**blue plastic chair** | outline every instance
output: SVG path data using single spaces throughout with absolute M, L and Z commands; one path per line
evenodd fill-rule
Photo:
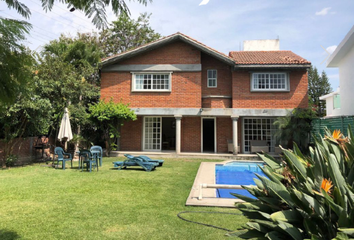
M 88 168 L 91 173 L 92 171 L 92 167 L 97 168 L 97 172 L 98 170 L 98 155 L 99 155 L 98 151 L 95 151 L 95 153 L 93 153 L 90 151 L 86 150 L 82 150 L 82 157 L 84 157 L 82 163 L 82 171 L 84 167 L 84 164 L 86 164 L 86 168 L 88 171 Z M 81 154 L 81 151 L 80 152 Z
M 103 150 L 101 146 L 94 145 L 96 146 L 92 146 L 90 149 L 90 151 L 100 151 L 100 152 L 99 156 L 98 154 L 99 164 L 101 168 L 102 164 Z
M 57 166 L 59 166 L 59 162 L 62 162 L 62 169 L 65 170 L 66 161 L 71 161 L 71 166 L 72 168 L 72 163 L 73 159 L 71 154 L 69 153 L 64 152 L 64 150 L 60 147 L 56 147 L 54 151 L 55 155 L 59 156 L 57 158 Z M 66 156 L 68 157 L 65 157 Z

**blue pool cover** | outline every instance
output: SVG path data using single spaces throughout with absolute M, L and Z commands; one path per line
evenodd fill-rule
M 215 169 L 216 173 L 216 184 L 239 185 L 255 185 L 253 178 L 257 178 L 255 172 L 261 176 L 265 176 L 263 172 L 259 169 L 258 165 L 262 165 L 262 163 L 246 162 L 233 162 L 226 165 L 216 165 Z M 229 193 L 237 193 L 249 197 L 254 198 L 247 190 L 241 189 L 217 189 L 217 198 L 237 198 Z

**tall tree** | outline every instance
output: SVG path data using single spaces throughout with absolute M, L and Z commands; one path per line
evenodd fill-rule
M 28 66 L 32 65 L 32 56 L 26 52 L 26 48 L 19 43 L 25 39 L 25 35 L 29 30 L 31 25 L 25 22 L 12 20 L 8 19 L 0 18 L 0 105 L 6 104 L 14 102 L 30 75 Z
M 51 11 L 53 7 L 55 2 L 65 3 L 70 11 L 74 11 L 75 9 L 80 10 L 85 13 L 88 18 L 92 17 L 92 21 L 95 26 L 99 29 L 103 28 L 107 25 L 106 14 L 106 7 L 110 5 L 115 15 L 119 15 L 123 13 L 130 15 L 130 11 L 125 0 L 87 0 L 83 1 L 73 0 L 38 0 L 42 3 L 43 10 L 47 11 Z M 5 0 L 8 7 L 16 10 L 20 14 L 24 17 L 29 18 L 31 14 L 30 9 L 23 3 L 17 0 Z M 142 4 L 147 5 L 148 0 L 138 0 L 136 1 Z M 152 0 L 149 0 L 150 3 Z
M 311 67 L 308 72 L 308 86 L 309 102 L 316 110 L 318 116 L 324 116 L 325 114 L 325 102 L 319 101 L 319 97 L 327 94 L 331 92 L 332 90 L 327 76 L 325 72 L 323 71 L 321 75 L 322 76 L 320 76 L 316 67 Z
M 153 30 L 149 24 L 151 14 L 141 13 L 137 20 L 131 19 L 125 14 L 121 14 L 118 19 L 110 24 L 109 28 L 101 31 L 99 35 L 100 35 L 100 47 L 104 54 L 104 56 L 108 57 L 142 45 L 159 39 L 161 35 Z

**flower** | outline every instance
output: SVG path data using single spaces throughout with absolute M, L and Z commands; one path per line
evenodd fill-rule
M 322 181 L 321 188 L 322 189 L 327 193 L 331 193 L 331 188 L 333 187 L 332 180 L 331 182 L 328 178 L 328 180 L 324 178 Z

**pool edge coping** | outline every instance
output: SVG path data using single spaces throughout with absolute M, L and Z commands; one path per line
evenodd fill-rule
M 189 195 L 186 202 L 185 206 L 201 206 L 224 207 L 235 207 L 235 202 L 244 202 L 243 200 L 231 198 L 216 198 L 216 190 L 213 188 L 202 188 L 203 194 L 203 198 L 199 200 L 198 197 L 199 197 L 201 184 L 215 184 L 215 166 L 218 164 L 225 164 L 230 162 L 234 162 L 236 160 L 228 160 L 220 162 L 201 162 L 192 187 Z M 253 160 L 251 161 L 243 160 L 239 160 L 239 162 L 258 162 Z M 260 163 L 264 161 L 259 161 Z

